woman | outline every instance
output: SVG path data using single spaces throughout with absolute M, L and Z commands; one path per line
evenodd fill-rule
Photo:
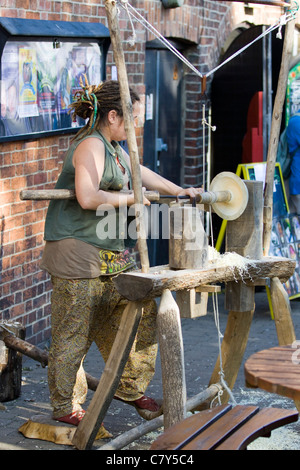
M 118 235 L 124 224 L 120 214 L 134 203 L 134 195 L 119 191 L 131 188 L 130 158 L 117 142 L 126 140 L 119 85 L 117 81 L 108 81 L 98 86 L 85 85 L 71 106 L 74 115 L 87 120 L 87 124 L 79 131 L 67 152 L 62 172 L 55 188 L 75 189 L 76 200 L 52 200 L 49 205 L 45 228 L 46 243 L 41 267 L 50 272 L 53 286 L 52 301 L 52 341 L 49 357 L 49 387 L 54 419 L 77 425 L 85 414 L 81 407 L 86 397 L 87 387 L 82 361 L 94 340 L 106 362 L 126 303 L 114 288 L 112 276 L 124 270 L 134 269 L 135 264 L 127 249 L 136 243 L 128 237 Z M 143 315 L 136 338 L 117 390 L 116 397 L 135 406 L 139 413 L 147 419 L 151 419 L 161 413 L 160 407 L 155 400 L 145 396 L 146 389 L 154 374 L 157 349 L 155 328 L 156 318 L 156 306 L 154 301 L 145 304 Z M 200 190 L 191 188 L 183 189 L 141 165 L 142 184 L 149 190 L 157 190 L 162 194 L 195 196 Z M 99 237 L 99 224 L 106 221 L 107 213 L 114 215 L 115 224 L 108 225 L 107 237 Z M 134 118 L 139 116 L 139 96 L 130 89 Z M 144 196 L 144 204 L 149 206 L 149 202 Z M 109 208 L 106 213 L 98 209 Z

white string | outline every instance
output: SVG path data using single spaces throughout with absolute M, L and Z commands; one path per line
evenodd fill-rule
M 136 21 L 137 21 L 141 24 L 150 32 L 156 37 L 173 53 L 199 76 L 202 78 L 203 74 L 194 67 L 175 47 L 162 35 L 136 10 L 125 0 L 121 0 L 121 5 L 127 12 L 129 16 L 132 15 Z M 129 13 L 128 6 L 131 10 Z M 126 9 L 125 4 L 127 7 Z
M 227 392 L 233 404 L 236 405 L 236 401 L 230 389 L 225 380 L 225 376 L 223 366 L 222 352 L 221 345 L 221 340 L 223 337 L 220 327 L 219 318 L 218 300 L 217 293 L 212 293 L 214 316 L 215 324 L 217 329 L 218 339 L 219 361 L 220 364 L 219 369 L 220 382 L 223 387 Z M 209 207 L 210 219 L 210 228 L 211 240 L 212 248 L 214 248 L 213 233 L 212 214 L 211 210 L 211 206 Z M 223 390 L 220 390 L 217 395 L 212 401 L 210 405 L 211 407 L 216 399 L 218 399 L 220 405 L 221 403 L 221 397 L 223 393 Z
M 132 31 L 132 35 L 129 39 L 128 41 L 132 47 L 133 46 L 134 46 L 136 39 L 136 34 L 134 26 L 132 20 L 131 16 L 128 10 L 128 3 L 127 1 L 123 1 L 123 7 L 126 11 L 130 21 Z
M 264 31 L 261 35 L 256 38 L 251 42 L 243 47 L 228 58 L 218 66 L 206 74 L 207 78 L 208 77 L 214 73 L 220 68 L 239 55 L 255 43 L 279 27 L 281 31 L 282 25 L 284 25 L 289 21 L 293 19 L 293 17 L 292 12 L 290 15 L 286 14 L 281 17 L 278 23 L 275 24 Z
M 246 45 L 229 57 L 223 62 L 205 75 L 208 77 L 214 73 L 223 66 L 232 60 L 239 55 L 256 42 L 261 39 L 272 31 L 278 27 L 278 25 L 277 24 L 270 27 L 264 32 L 259 36 L 253 40 L 253 41 Z
M 205 76 L 191 64 L 171 43 L 148 22 L 127 0 L 120 0 L 121 5 L 126 11 L 129 17 L 133 16 L 135 20 L 141 24 L 158 39 L 175 55 L 197 75 L 202 78 Z M 278 22 L 272 26 L 267 29 L 259 36 L 229 57 L 223 62 L 219 65 L 207 73 L 205 77 L 208 77 L 214 73 L 223 66 L 232 60 L 248 48 L 271 32 L 278 28 L 279 30 L 277 37 L 281 38 L 281 29 L 283 25 L 295 18 L 295 11 L 289 10 L 290 11 L 281 16 Z M 131 18 L 130 20 L 132 25 Z

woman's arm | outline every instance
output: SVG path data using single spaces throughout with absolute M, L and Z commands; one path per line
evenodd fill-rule
M 141 165 L 141 169 L 142 183 L 147 189 L 152 190 L 157 190 L 160 194 L 165 195 L 175 195 L 173 196 L 186 195 L 192 197 L 196 197 L 196 195 L 203 191 L 201 188 L 187 188 L 185 189 L 177 185 L 158 174 L 147 168 Z
M 185 189 L 177 185 L 158 174 L 146 167 L 140 164 L 142 184 L 146 189 L 150 190 L 154 190 L 158 191 L 161 195 L 171 195 L 173 196 L 186 195 L 190 197 L 196 197 L 197 193 L 198 194 L 204 191 L 200 188 L 187 188 Z M 128 165 L 130 166 L 130 159 L 128 154 L 122 148 L 124 157 L 126 160 Z
M 78 202 L 83 209 L 96 210 L 102 203 L 116 207 L 123 205 L 130 205 L 134 204 L 134 194 L 125 195 L 119 192 L 104 191 L 99 189 L 100 182 L 104 171 L 105 155 L 105 148 L 103 142 L 96 138 L 90 137 L 79 144 L 73 156 L 73 164 L 75 168 L 75 191 Z

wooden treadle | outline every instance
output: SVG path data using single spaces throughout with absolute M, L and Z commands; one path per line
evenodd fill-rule
M 265 408 L 261 410 L 256 406 L 245 406 L 239 405 L 232 407 L 229 405 L 223 405 L 215 408 L 203 411 L 190 417 L 171 427 L 156 440 L 151 446 L 151 450 L 241 450 L 246 449 L 247 445 L 257 438 L 263 436 L 269 436 L 272 430 L 276 428 L 298 420 L 298 412 L 294 410 L 284 410 L 276 408 Z

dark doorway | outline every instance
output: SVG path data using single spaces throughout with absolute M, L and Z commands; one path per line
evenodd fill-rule
M 270 73 L 271 89 L 265 90 L 264 71 L 266 57 L 264 53 L 264 44 L 262 38 L 217 71 L 213 77 L 211 93 L 212 111 L 212 125 L 216 126 L 216 131 L 212 133 L 212 166 L 211 171 L 212 177 L 223 171 L 231 171 L 235 173 L 238 165 L 242 162 L 243 140 L 247 130 L 247 117 L 250 103 L 254 95 L 260 91 L 271 96 L 271 108 L 275 97 L 281 60 L 283 40 L 276 38 L 277 31 L 270 33 L 270 58 L 271 62 Z M 220 61 L 222 62 L 244 46 L 250 43 L 262 33 L 264 26 L 256 26 L 245 30 L 234 40 Z M 214 231 L 216 238 L 222 221 L 217 216 L 213 216 Z M 268 140 L 268 135 L 263 135 L 264 142 Z
M 251 100 L 258 91 L 264 91 L 263 78 L 263 41 L 259 40 L 215 73 L 212 83 L 212 91 L 211 95 L 212 105 L 212 124 L 218 128 L 212 135 L 213 160 L 212 176 L 223 171 L 236 171 L 237 166 L 242 162 L 242 142 L 247 130 L 247 114 Z M 271 68 L 273 89 L 269 91 L 274 99 L 276 91 L 281 59 L 283 40 L 277 39 L 275 30 L 272 34 L 271 51 Z M 263 26 L 256 26 L 241 33 L 233 42 L 219 62 L 222 62 L 244 46 L 252 41 L 262 33 Z
M 157 41 L 153 41 L 147 44 L 145 70 L 146 100 L 146 107 L 144 131 L 144 154 L 143 161 L 144 165 L 180 186 L 182 161 L 182 93 L 183 69 L 182 62 L 169 50 L 161 47 Z M 168 263 L 168 239 L 161 239 L 161 232 L 158 239 L 151 239 L 151 232 L 148 242 L 148 246 L 150 265 L 154 266 Z M 178 48 L 178 43 L 174 46 Z

